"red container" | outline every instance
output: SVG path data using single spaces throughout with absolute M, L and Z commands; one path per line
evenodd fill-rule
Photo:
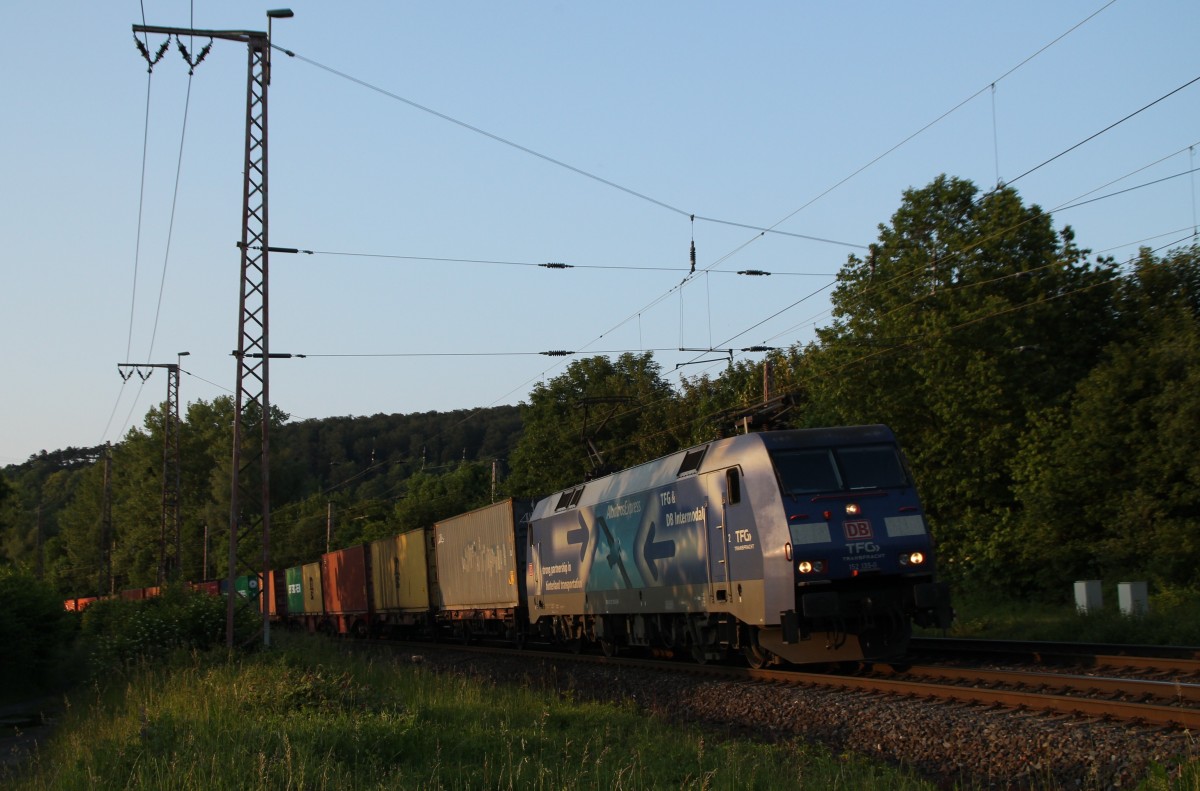
M 325 609 L 330 627 L 337 633 L 364 637 L 369 633 L 372 615 L 370 576 L 370 553 L 368 544 L 361 544 L 322 555 L 322 591 Z
M 220 593 L 220 580 L 206 580 L 201 582 L 191 583 L 192 589 L 209 595 L 216 596 Z
M 120 592 L 120 598 L 128 600 L 141 600 L 145 598 L 145 588 L 135 588 L 131 589 L 125 589 Z

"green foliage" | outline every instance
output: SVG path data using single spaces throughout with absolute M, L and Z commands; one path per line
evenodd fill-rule
M 395 517 L 393 523 L 386 528 L 387 532 L 380 531 L 369 538 L 379 538 L 433 525 L 437 520 L 469 511 L 487 504 L 491 501 L 491 489 L 490 468 L 479 463 L 462 463 L 450 471 L 440 475 L 418 472 L 408 479 L 406 496 L 395 506 Z
M 434 474 L 466 462 L 485 465 L 507 456 L 521 430 L 518 408 L 506 406 L 473 411 L 333 418 L 285 424 L 286 415 L 272 411 L 272 556 L 280 567 L 313 559 L 326 548 L 326 515 L 332 505 L 335 545 L 343 546 L 369 536 L 394 534 L 394 504 L 404 496 L 407 478 L 418 469 Z M 94 594 L 158 583 L 162 538 L 163 409 L 156 407 L 147 412 L 143 426 L 112 447 L 107 499 L 111 510 L 109 541 L 111 564 L 104 563 L 103 536 L 105 493 L 104 448 L 70 449 L 32 456 L 26 463 L 4 468 L 0 490 L 12 493 L 0 501 L 0 561 L 33 572 L 39 567 L 38 543 L 40 530 L 45 577 L 64 596 Z M 179 434 L 181 462 L 179 578 L 194 580 L 223 576 L 230 519 L 232 399 L 224 397 L 186 405 Z M 257 418 L 248 414 L 251 436 Z M 252 453 L 255 438 L 250 437 L 245 448 Z
M 510 457 L 513 471 L 506 485 L 508 493 L 521 497 L 542 496 L 601 474 L 633 466 L 680 448 L 681 437 L 672 433 L 671 410 L 674 394 L 649 353 L 640 354 L 624 353 L 615 360 L 601 356 L 572 361 L 564 374 L 534 388 L 527 403 L 522 406 L 524 429 L 519 443 Z
M 212 596 L 180 586 L 167 586 L 160 596 L 141 600 L 114 598 L 97 601 L 84 610 L 81 637 L 83 650 L 87 653 L 92 671 L 98 674 L 130 668 L 142 663 L 160 661 L 178 651 L 205 650 L 224 643 L 226 636 L 227 614 L 225 597 Z M 261 621 L 259 613 L 252 607 L 238 607 L 235 611 L 235 642 L 240 644 L 254 634 Z
M 0 569 L 0 650 L 0 695 L 8 696 L 59 683 L 67 648 L 77 626 L 76 616 L 65 611 L 62 600 L 50 586 L 29 575 L 16 572 L 10 569 Z
M 149 789 L 272 788 L 521 788 L 566 791 L 601 788 L 770 789 L 798 787 L 924 789 L 930 786 L 895 769 L 801 744 L 763 745 L 744 740 L 716 739 L 695 727 L 667 724 L 632 705 L 581 702 L 531 681 L 529 687 L 493 686 L 483 681 L 438 674 L 382 656 L 346 655 L 323 640 L 297 638 L 272 651 L 218 663 L 203 657 L 169 671 L 144 671 L 104 694 L 90 706 L 78 699 L 56 739 L 18 789 L 107 788 Z
M 1149 579 L 1163 586 L 1189 586 L 1200 589 L 1200 435 L 1195 430 L 1200 421 L 1200 260 L 1194 250 L 1157 262 L 1144 256 L 1133 276 L 1123 282 L 1123 338 L 1107 347 L 1105 359 L 1078 383 L 1071 405 L 1045 412 L 1033 427 L 1014 463 L 1017 496 L 1023 504 L 1018 533 L 1026 539 L 1024 562 L 1054 557 L 1058 573 L 1049 579 L 1125 577 Z

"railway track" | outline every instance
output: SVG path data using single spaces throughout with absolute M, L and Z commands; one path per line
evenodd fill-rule
M 1002 661 L 1028 664 L 1064 666 L 1089 670 L 1152 674 L 1171 677 L 1200 678 L 1200 649 L 1194 647 L 1071 643 L 1062 642 L 986 640 L 943 638 L 914 638 L 910 645 L 910 655 L 918 660 L 934 660 L 940 663 L 956 660 L 969 661 Z
M 790 669 L 757 669 L 721 664 L 697 664 L 675 660 L 613 657 L 479 646 L 445 646 L 450 650 L 504 654 L 564 662 L 592 663 L 617 668 L 623 667 L 753 683 L 801 686 L 953 702 L 964 705 L 994 707 L 1063 716 L 1125 722 L 1149 726 L 1200 730 L 1200 684 L 1190 682 L 1035 670 L 1003 670 L 933 665 L 917 665 L 897 670 L 888 665 L 865 666 L 857 672 L 843 674 Z M 1129 670 L 1130 662 L 1137 667 L 1141 657 L 1122 657 L 1121 669 Z

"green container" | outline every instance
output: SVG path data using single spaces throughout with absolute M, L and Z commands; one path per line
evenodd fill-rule
M 288 612 L 295 614 L 304 612 L 303 578 L 302 567 L 298 566 L 286 569 L 287 600 Z

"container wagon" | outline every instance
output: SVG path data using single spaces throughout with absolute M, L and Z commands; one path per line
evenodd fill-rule
M 520 577 L 526 562 L 526 533 L 532 502 L 509 499 L 473 511 L 436 522 L 433 530 L 437 593 L 434 603 L 438 623 L 467 643 L 475 636 L 486 636 L 521 641 L 527 629 L 525 588 Z
M 373 611 L 370 562 L 372 557 L 367 544 L 360 544 L 323 554 L 321 562 L 322 588 L 326 620 L 330 631 L 336 634 L 348 634 L 358 637 L 367 637 L 371 627 Z
M 430 530 L 418 529 L 395 536 L 370 542 L 369 547 L 373 603 L 372 634 L 379 636 L 418 635 L 431 636 L 434 626 L 431 595 L 430 554 Z

